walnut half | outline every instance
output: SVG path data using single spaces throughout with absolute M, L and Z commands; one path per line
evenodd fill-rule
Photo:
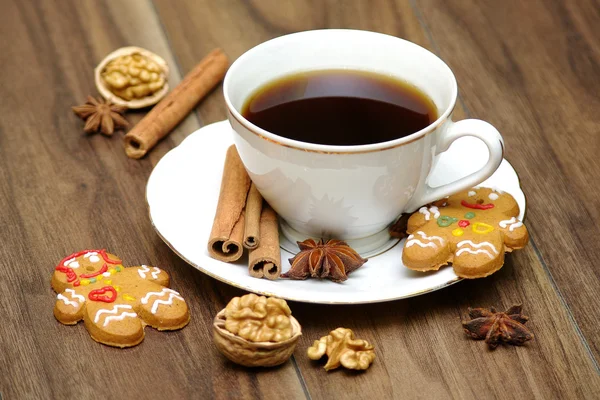
M 167 77 L 169 71 L 166 61 L 156 54 L 139 47 L 130 46 L 118 49 L 109 54 L 95 69 L 95 82 L 98 90 L 104 98 L 116 104 L 125 106 L 131 109 L 142 108 L 155 104 L 163 98 L 168 91 Z
M 241 297 L 235 297 L 230 301 L 225 310 L 225 327 L 228 331 L 252 342 L 280 342 L 289 339 L 292 335 L 292 326 L 290 320 L 291 312 L 285 300 L 276 298 L 260 296 L 253 294 L 249 294 Z
M 352 330 L 340 327 L 330 332 L 329 336 L 323 336 L 320 340 L 316 340 L 312 346 L 308 348 L 307 354 L 310 359 L 317 360 L 326 354 L 328 356 L 328 360 L 324 368 L 328 371 L 337 368 L 341 365 L 347 369 L 366 370 L 375 359 L 374 347 L 365 340 L 354 339 L 354 334 Z
M 215 344 L 220 352 L 233 362 L 241 365 L 253 367 L 260 366 L 267 367 L 282 364 L 290 358 L 301 335 L 301 326 L 293 316 L 285 300 L 249 294 L 241 297 L 236 297 L 231 300 L 225 309 L 221 310 L 214 319 L 213 330 L 213 336 Z

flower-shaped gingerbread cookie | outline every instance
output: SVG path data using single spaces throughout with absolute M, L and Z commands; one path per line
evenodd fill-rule
M 408 237 L 404 245 L 402 261 L 408 268 L 420 271 L 436 270 L 451 262 L 457 275 L 464 278 L 478 278 L 488 276 L 501 268 L 504 262 L 504 253 L 526 246 L 528 239 L 528 233 L 526 228 L 518 218 L 519 206 L 511 195 L 496 189 L 477 187 L 459 193 L 420 209 L 409 218 L 407 228 Z
M 144 326 L 149 325 L 159 330 L 174 330 L 182 328 L 188 323 L 190 318 L 187 305 L 179 293 L 168 288 L 169 278 L 167 273 L 156 267 L 142 266 L 124 268 L 120 259 L 104 250 L 84 250 L 66 257 L 56 266 L 52 279 L 52 287 L 58 294 L 54 309 L 54 316 L 63 324 L 72 325 L 83 319 L 87 329 L 93 339 L 104 344 L 117 347 L 130 347 L 138 344 L 144 339 Z

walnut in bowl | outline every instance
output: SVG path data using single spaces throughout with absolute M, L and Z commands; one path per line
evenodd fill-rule
M 168 67 L 165 60 L 150 51 L 137 47 L 131 46 L 118 49 L 108 55 L 95 69 L 95 82 L 98 90 L 104 98 L 116 104 L 125 106 L 131 109 L 143 108 L 155 104 L 163 98 L 168 91 L 167 77 L 168 73 Z
M 226 307 L 215 316 L 213 327 L 213 339 L 220 352 L 230 360 L 238 364 L 251 367 L 268 367 L 282 364 L 290 358 L 301 335 L 301 327 L 297 320 L 291 315 L 291 311 L 284 300 L 248 294 L 244 296 L 233 298 Z

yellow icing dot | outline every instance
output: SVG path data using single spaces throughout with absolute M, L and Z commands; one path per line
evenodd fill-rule
M 452 235 L 455 236 L 461 236 L 465 233 L 464 232 L 461 228 L 457 228 L 452 231 Z
M 124 300 L 129 301 L 135 301 L 136 299 L 136 298 L 128 294 L 124 294 L 123 297 Z
M 117 272 L 116 269 L 112 268 L 107 271 L 112 275 L 113 275 Z
M 82 286 L 86 286 L 90 284 L 90 281 L 86 279 L 82 279 L 80 282 L 80 283 Z
M 103 282 L 108 285 L 112 284 L 112 280 L 108 279 Z
M 99 281 L 103 279 L 103 276 L 102 275 L 98 275 L 96 278 L 98 282 Z
M 472 224 L 472 229 L 474 233 L 482 234 L 486 234 L 491 232 L 495 229 L 490 225 L 485 223 L 479 222 Z
M 120 286 L 114 286 L 115 291 L 120 292 L 121 289 Z

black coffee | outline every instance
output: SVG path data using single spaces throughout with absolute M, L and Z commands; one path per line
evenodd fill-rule
M 360 145 L 384 142 L 403 137 L 423 129 L 437 119 L 437 112 L 434 103 L 418 89 L 403 81 L 383 75 L 363 71 L 341 70 L 326 70 L 293 74 L 268 83 L 254 92 L 243 106 L 242 113 L 246 119 L 265 130 L 284 137 L 305 142 L 330 145 Z

